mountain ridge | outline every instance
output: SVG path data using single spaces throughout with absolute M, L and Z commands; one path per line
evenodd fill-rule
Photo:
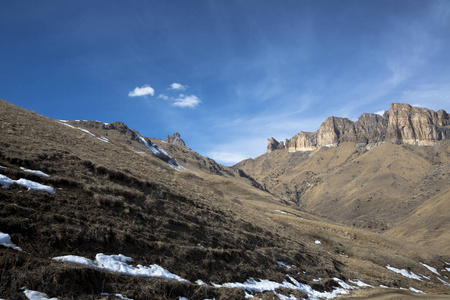
M 327 118 L 316 132 L 301 132 L 290 139 L 286 139 L 285 142 L 279 142 L 273 138 L 268 139 L 268 143 L 267 152 L 278 150 L 286 150 L 291 152 L 300 151 L 312 151 L 322 147 L 334 147 L 343 142 L 350 142 L 366 144 L 375 144 L 389 141 L 399 144 L 408 144 L 430 146 L 439 144 L 440 141 L 450 138 L 450 122 L 449 117 L 446 111 L 442 109 L 436 112 L 429 109 L 418 107 L 414 107 L 408 104 L 392 103 L 389 110 L 385 112 L 383 116 L 377 114 L 363 113 L 355 123 L 347 118 L 334 117 L 334 116 Z

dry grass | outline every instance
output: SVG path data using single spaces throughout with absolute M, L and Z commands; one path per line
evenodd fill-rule
M 20 287 L 25 286 L 62 299 L 100 299 L 100 292 L 119 293 L 134 299 L 176 299 L 179 295 L 192 299 L 242 299 L 244 294 L 241 290 L 222 289 L 148 278 L 132 278 L 51 261 L 48 257 L 71 254 L 92 258 L 98 253 L 128 255 L 141 265 L 157 264 L 193 282 L 198 279 L 219 283 L 238 281 L 242 282 L 250 277 L 274 280 L 280 282 L 289 274 L 319 290 L 331 290 L 333 281 L 313 282 L 314 278 L 358 278 L 370 284 L 387 283 L 399 286 L 407 286 L 415 283 L 383 268 L 388 263 L 429 274 L 417 264 L 418 259 L 438 265 L 450 257 L 436 255 L 431 251 L 425 255 L 410 245 L 377 234 L 339 225 L 283 204 L 280 199 L 258 188 L 254 180 L 244 173 L 218 165 L 194 152 L 173 146 L 160 144 L 174 157 L 185 155 L 185 167 L 190 170 L 176 171 L 164 162 L 152 156 L 122 124 L 116 129 L 104 129 L 101 124 L 87 122 L 84 126 L 98 136 L 106 136 L 112 143 L 105 143 L 83 132 L 0 101 L 1 113 L 0 165 L 7 167 L 0 172 L 14 179 L 25 178 L 53 186 L 57 192 L 53 196 L 44 192 L 30 191 L 15 185 L 8 189 L 0 189 L 0 230 L 10 234 L 14 242 L 24 249 L 26 253 L 0 248 L 1 283 L 0 296 L 9 299 L 21 299 Z M 46 179 L 23 171 L 19 167 L 41 170 L 52 176 Z M 430 292 L 442 292 L 438 281 L 434 286 L 420 287 Z M 287 270 L 277 267 L 277 260 L 297 267 Z M 279 214 L 276 209 L 290 212 L 298 216 Z M 262 299 L 271 299 L 274 293 L 263 293 Z M 320 247 L 314 243 L 315 238 L 325 243 Z M 314 178 L 314 174 L 308 173 L 306 178 Z M 342 252 L 350 258 L 341 257 Z M 285 294 L 296 293 L 288 290 Z

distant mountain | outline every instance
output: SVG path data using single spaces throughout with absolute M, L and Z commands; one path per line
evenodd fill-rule
M 71 299 L 228 299 L 310 299 L 333 298 L 348 294 L 366 296 L 400 292 L 407 296 L 449 295 L 450 256 L 448 251 L 409 242 L 411 231 L 403 231 L 418 222 L 428 222 L 434 213 L 433 227 L 445 219 L 448 152 L 433 150 L 446 145 L 419 150 L 409 145 L 384 144 L 370 150 L 343 143 L 332 149 L 320 149 L 310 153 L 300 152 L 274 151 L 252 162 L 242 163 L 242 169 L 225 167 L 184 146 L 146 137 L 121 122 L 105 123 L 94 121 L 65 121 L 50 119 L 0 100 L 0 299 L 46 298 Z M 414 167 L 413 174 L 422 171 L 429 176 L 414 187 L 420 193 L 416 200 L 400 198 L 400 193 L 392 196 L 392 209 L 403 214 L 410 200 L 416 207 L 394 227 L 387 227 L 392 236 L 360 229 L 365 226 L 342 225 L 332 220 L 340 211 L 330 211 L 324 216 L 306 211 L 308 193 L 330 178 L 322 176 L 318 162 L 339 178 L 326 192 L 360 187 L 360 182 L 343 184 L 349 177 L 347 160 L 352 160 L 354 165 L 366 166 L 359 172 L 367 179 L 389 185 L 394 183 L 401 192 L 407 189 L 404 180 L 391 181 L 392 176 L 410 178 L 402 173 Z M 379 154 L 371 156 L 384 146 L 384 152 L 395 151 L 398 159 L 390 166 L 384 165 Z M 419 233 L 436 239 L 444 236 L 443 225 L 436 230 L 426 226 Z M 369 176 L 376 168 L 392 170 L 393 174 L 385 172 L 376 173 L 380 182 Z M 300 199 L 294 201 L 287 194 L 292 193 L 294 180 Z M 292 174 L 277 182 L 274 176 L 283 176 L 278 171 Z M 336 195 L 336 199 L 350 210 L 353 204 L 348 205 Z M 428 173 L 429 164 L 435 166 L 435 173 Z M 283 196 L 281 180 L 286 180 Z M 300 162 L 308 156 L 310 164 Z M 300 169 L 290 169 L 289 165 L 297 165 Z M 378 201 L 373 195 L 368 203 Z M 403 161 L 408 158 L 412 166 Z
M 298 208 L 350 226 L 368 229 L 433 247 L 446 253 L 450 253 L 450 209 L 442 209 L 446 206 L 450 207 L 449 189 L 450 185 L 450 126 L 448 114 L 443 110 L 435 111 L 424 108 L 413 107 L 407 104 L 392 104 L 390 110 L 384 113 L 384 117 L 374 114 L 362 114 L 356 123 L 344 118 L 330 117 L 323 123 L 318 131 L 311 133 L 301 132 L 284 143 L 280 143 L 273 139 L 269 139 L 268 151 L 260 157 L 243 161 L 234 167 L 242 170 L 271 193 Z
M 450 118 L 445 110 L 434 111 L 426 108 L 414 107 L 408 104 L 392 103 L 390 110 L 385 112 L 383 116 L 367 113 L 362 114 L 356 122 L 351 121 L 347 118 L 329 117 L 320 127 L 318 131 L 314 132 L 301 132 L 285 142 L 279 142 L 273 138 L 268 139 L 268 152 L 279 149 L 285 149 L 291 152 L 300 151 L 311 151 L 323 147 L 333 147 L 344 142 L 350 142 L 366 144 L 374 144 L 389 141 L 398 144 L 427 145 L 427 146 L 436 145 L 443 140 L 450 139 Z

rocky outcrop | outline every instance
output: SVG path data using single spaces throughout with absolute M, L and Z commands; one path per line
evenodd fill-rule
M 301 132 L 285 142 L 279 142 L 273 138 L 268 139 L 268 152 L 280 149 L 287 150 L 291 152 L 300 151 L 311 151 L 321 147 L 333 147 L 342 142 L 349 142 L 369 144 L 373 144 L 388 141 L 399 143 L 430 146 L 439 144 L 441 140 L 450 138 L 450 123 L 448 114 L 443 110 L 435 111 L 425 108 L 413 107 L 407 104 L 392 103 L 389 111 L 385 112 L 383 116 L 377 114 L 363 113 L 355 123 L 347 118 L 333 117 L 329 117 L 320 127 L 318 131 L 314 132 Z
M 166 137 L 165 142 L 179 146 L 184 147 L 186 146 L 185 142 L 182 140 L 180 134 L 177 132 L 175 132 L 171 137 L 169 136 Z
M 389 119 L 387 131 L 387 139 L 392 141 L 394 143 L 402 143 L 431 146 L 438 144 L 440 140 L 449 138 L 449 127 L 445 127 L 449 125 L 449 119 L 448 115 L 444 110 L 440 110 L 437 112 L 425 108 L 415 107 L 408 105 L 393 103 L 389 112 Z
M 283 142 L 279 142 L 275 139 L 273 137 L 268 139 L 268 151 L 271 151 L 279 149 L 284 149 L 285 147 Z

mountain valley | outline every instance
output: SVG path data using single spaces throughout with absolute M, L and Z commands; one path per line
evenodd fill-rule
M 450 178 L 449 120 L 446 111 L 435 112 L 403 105 L 393 105 L 385 117 L 366 115 L 360 119 L 372 124 L 370 128 L 335 119 L 327 120 L 317 133 L 302 133 L 283 144 L 270 138 L 268 151 L 259 157 L 243 161 L 232 167 L 223 166 L 189 148 L 177 133 L 165 140 L 145 137 L 121 122 L 76 121 L 54 120 L 0 100 L 0 271 L 0 299 L 26 299 L 34 291 L 59 299 L 313 299 L 345 297 L 374 298 L 396 293 L 400 298 L 421 297 L 450 298 Z M 408 126 L 400 125 L 404 119 L 411 120 Z

